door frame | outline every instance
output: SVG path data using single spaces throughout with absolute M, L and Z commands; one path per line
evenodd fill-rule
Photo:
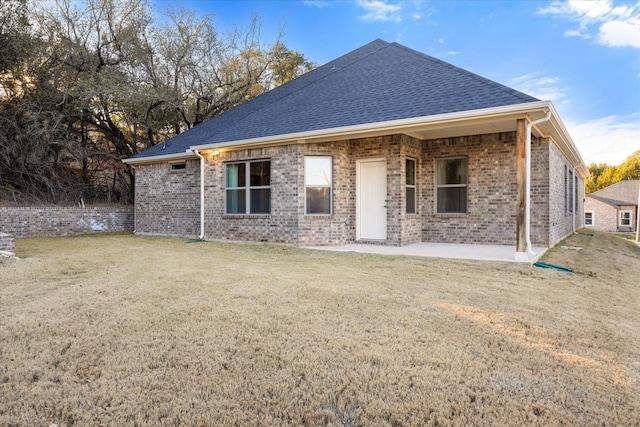
M 361 180 L 362 176 L 361 167 L 363 163 L 385 162 L 385 181 L 387 178 L 387 158 L 368 158 L 356 160 L 356 210 L 355 214 L 356 222 L 356 240 L 362 240 L 362 234 L 360 217 L 360 213 L 362 208 L 362 191 Z M 385 234 L 386 234 L 388 218 L 385 213 Z M 385 194 L 385 200 L 388 196 L 388 181 L 385 186 L 387 194 Z M 383 240 L 387 239 L 386 235 Z

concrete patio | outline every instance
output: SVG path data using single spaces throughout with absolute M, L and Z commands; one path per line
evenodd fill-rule
M 417 243 L 404 246 L 390 246 L 370 244 L 363 244 L 358 243 L 339 246 L 320 246 L 306 247 L 306 249 L 323 250 L 346 252 L 353 252 L 386 255 L 403 256 L 411 256 L 485 261 L 520 263 L 527 263 L 532 264 L 538 261 L 541 256 L 546 252 L 547 248 L 539 247 L 534 247 L 533 251 L 536 255 L 525 260 L 516 260 L 515 253 L 515 246 L 435 243 Z

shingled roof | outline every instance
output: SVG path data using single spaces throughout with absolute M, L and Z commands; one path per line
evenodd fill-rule
M 534 102 L 539 100 L 530 96 L 399 44 L 378 39 L 268 92 L 234 108 L 135 156 L 138 159 L 182 153 L 197 145 L 222 143 L 326 129 L 368 124 Z
M 614 206 L 626 206 L 637 205 L 639 196 L 640 186 L 640 180 L 624 180 L 586 196 L 588 196 Z

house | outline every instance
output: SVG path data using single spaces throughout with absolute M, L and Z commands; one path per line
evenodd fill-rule
M 378 39 L 144 152 L 123 161 L 135 167 L 135 227 L 136 233 L 199 237 L 218 240 L 284 243 L 301 246 L 336 245 L 358 242 L 403 246 L 417 242 L 437 242 L 516 245 L 516 257 L 526 260 L 532 245 L 551 246 L 582 225 L 582 202 L 587 168 L 552 103 L 540 100 L 401 45 Z
M 587 195 L 585 199 L 585 214 L 584 223 L 586 227 L 591 227 L 596 230 L 608 232 L 636 232 L 638 225 L 638 205 L 640 197 L 640 180 L 624 180 L 603 189 Z

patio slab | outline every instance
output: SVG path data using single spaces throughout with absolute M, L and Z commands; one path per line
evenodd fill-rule
M 323 250 L 346 252 L 353 252 L 373 254 L 403 256 L 412 256 L 457 259 L 481 261 L 523 263 L 534 264 L 546 252 L 547 248 L 537 247 L 532 248 L 535 256 L 529 256 L 524 259 L 516 259 L 515 246 L 497 245 L 456 244 L 442 243 L 417 243 L 404 246 L 391 246 L 356 243 L 338 246 L 320 246 L 306 247 L 306 249 Z

